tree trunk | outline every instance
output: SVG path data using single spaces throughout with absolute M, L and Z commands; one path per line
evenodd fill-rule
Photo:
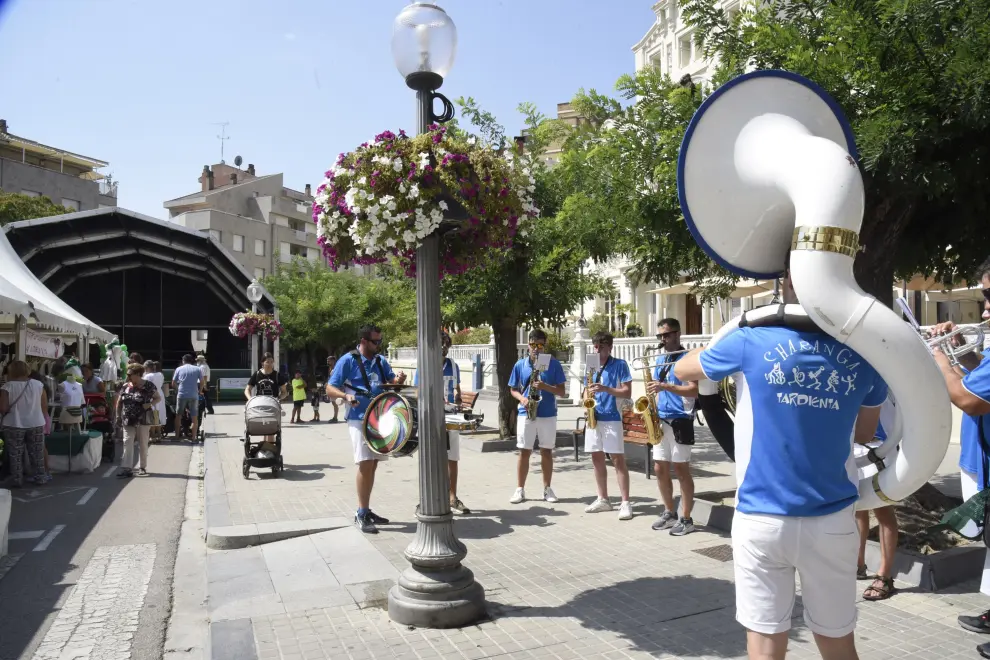
M 915 204 L 902 202 L 892 197 L 882 197 L 876 201 L 867 204 L 860 239 L 862 250 L 855 260 L 854 273 L 858 284 L 867 292 L 889 307 L 893 304 L 894 261 L 899 242 L 914 213 Z
M 502 439 L 515 438 L 518 402 L 510 395 L 508 384 L 512 370 L 518 358 L 516 337 L 518 322 L 517 317 L 505 317 L 497 320 L 492 325 L 496 356 L 496 380 L 498 388 L 499 414 L 499 428 Z

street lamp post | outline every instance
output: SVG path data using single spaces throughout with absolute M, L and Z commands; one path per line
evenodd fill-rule
M 252 313 L 257 313 L 257 305 L 261 300 L 263 296 L 263 289 L 260 283 L 255 278 L 246 289 L 247 296 L 252 305 Z M 257 334 L 252 334 L 250 343 L 251 359 L 251 373 L 253 374 L 258 371 L 258 338 Z
M 404 553 L 411 566 L 403 572 L 389 593 L 388 610 L 391 619 L 401 624 L 430 628 L 460 627 L 477 621 L 485 615 L 484 589 L 474 579 L 473 573 L 461 564 L 468 550 L 456 537 L 449 502 L 442 364 L 439 265 L 440 235 L 436 232 L 425 238 L 417 251 L 416 270 L 419 393 L 418 397 L 420 506 L 417 513 L 418 524 L 415 537 Z M 449 100 L 436 92 L 453 63 L 456 46 L 456 29 L 448 15 L 436 5 L 418 2 L 406 6 L 395 20 L 392 41 L 392 50 L 398 70 L 417 97 L 417 131 L 424 134 L 431 123 L 449 121 L 454 115 Z M 432 112 L 434 99 L 442 102 L 445 110 L 439 117 Z

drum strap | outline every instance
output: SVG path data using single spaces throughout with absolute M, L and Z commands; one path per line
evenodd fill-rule
M 365 383 L 368 397 L 372 394 L 372 389 L 368 375 L 363 362 L 363 358 L 358 350 L 351 351 L 351 356 L 357 361 L 363 378 Z M 374 364 L 377 368 L 381 377 L 383 385 L 387 382 L 380 360 L 380 356 L 375 356 Z

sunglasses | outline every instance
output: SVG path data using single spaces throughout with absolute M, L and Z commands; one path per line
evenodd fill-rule
M 543 349 L 546 345 L 543 343 L 530 342 L 529 347 L 533 349 Z
M 660 340 L 664 340 L 669 337 L 671 336 L 679 333 L 679 331 L 668 331 L 670 332 L 660 333 L 656 334 L 656 338 Z
M 372 339 L 368 339 L 364 341 L 366 341 L 377 346 L 382 344 L 384 338 L 380 338 L 376 340 Z

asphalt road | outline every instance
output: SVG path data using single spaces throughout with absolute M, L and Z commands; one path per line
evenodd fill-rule
M 0 579 L 0 660 L 32 658 L 42 642 L 47 651 L 60 648 L 71 633 L 73 648 L 80 648 L 80 637 L 114 638 L 117 649 L 129 646 L 132 658 L 161 659 L 165 631 L 170 609 L 173 569 L 183 513 L 191 447 L 189 443 L 165 443 L 150 447 L 147 477 L 118 480 L 107 462 L 90 475 L 56 474 L 47 485 L 15 490 L 9 531 L 15 536 L 8 551 L 19 558 Z M 83 584 L 72 600 L 68 596 L 84 574 Z M 72 657 L 89 657 L 83 638 L 83 652 Z M 56 626 L 51 626 L 64 608 Z

